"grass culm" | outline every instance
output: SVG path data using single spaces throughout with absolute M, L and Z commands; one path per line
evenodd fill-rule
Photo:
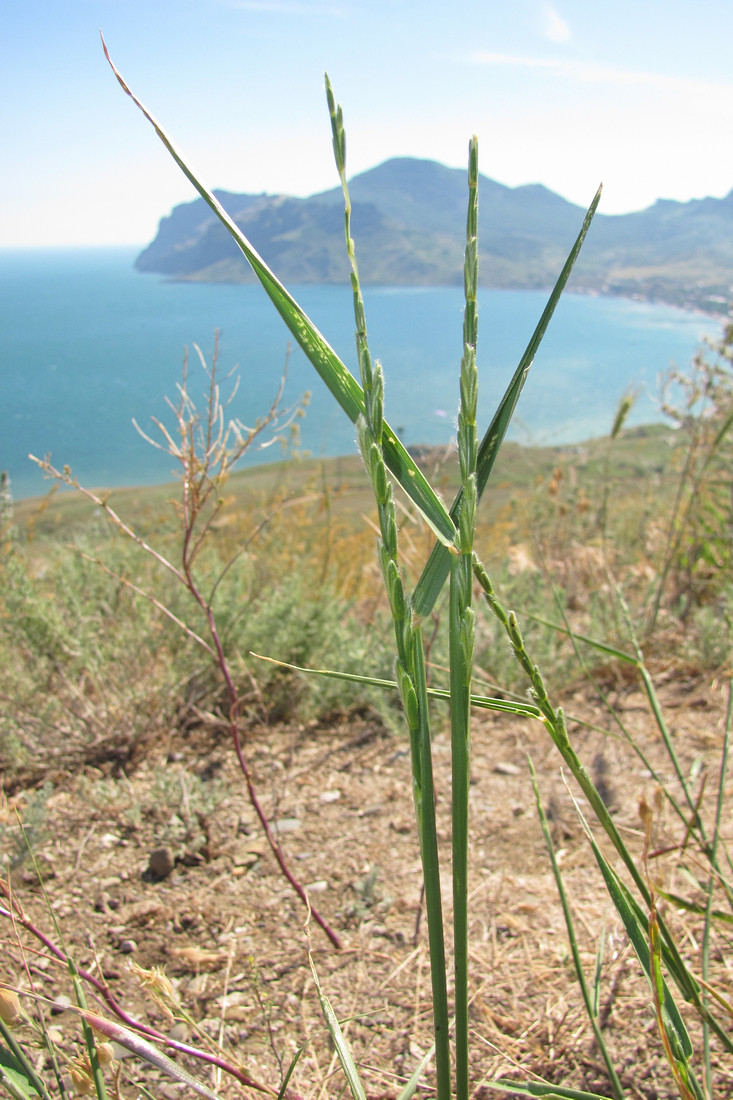
M 560 1064 L 551 1081 L 507 1056 L 500 1071 L 482 1068 L 476 1013 L 493 995 L 472 970 L 474 913 L 470 876 L 472 844 L 472 740 L 478 712 L 540 729 L 543 758 L 557 761 L 567 785 L 567 812 L 584 838 L 598 910 L 623 939 L 628 980 L 640 983 L 671 1096 L 712 1100 L 717 1082 L 731 1080 L 730 1004 L 724 987 L 733 905 L 733 873 L 725 826 L 731 713 L 730 694 L 716 749 L 716 763 L 705 771 L 688 765 L 655 683 L 650 656 L 672 617 L 683 623 L 705 608 L 720 612 L 719 680 L 730 690 L 730 473 L 726 462 L 731 424 L 730 350 L 733 330 L 725 332 L 716 363 L 686 397 L 674 445 L 683 451 L 665 484 L 674 501 L 664 533 L 644 550 L 652 581 L 616 553 L 615 532 L 625 517 L 608 481 L 613 449 L 620 446 L 621 418 L 611 429 L 592 523 L 591 494 L 573 491 L 574 512 L 560 514 L 564 473 L 557 471 L 526 498 L 535 520 L 524 532 L 537 557 L 524 588 L 506 585 L 480 504 L 493 487 L 500 450 L 533 361 L 589 231 L 601 194 L 595 195 L 534 332 L 487 427 L 476 423 L 479 376 L 478 259 L 478 141 L 469 142 L 462 334 L 456 341 L 457 468 L 450 507 L 384 417 L 386 373 L 370 353 L 366 309 L 352 232 L 343 113 L 326 81 L 336 167 L 342 185 L 356 335 L 357 380 L 206 187 L 195 177 L 160 126 L 116 74 L 178 165 L 238 245 L 272 304 L 354 428 L 376 511 L 377 564 L 391 625 L 390 657 L 383 644 L 372 668 L 361 650 L 345 669 L 338 597 L 324 583 L 332 565 L 324 563 L 311 620 L 331 639 L 330 651 L 304 645 L 306 623 L 278 633 L 313 577 L 269 587 L 259 605 L 262 622 L 249 648 L 267 656 L 292 693 L 292 684 L 339 685 L 345 697 L 397 699 L 409 771 L 429 955 L 433 1047 L 417 1054 L 390 1095 L 407 1100 L 420 1088 L 442 1100 L 494 1092 L 575 1099 L 648 1095 L 607 1034 L 615 990 L 604 988 L 603 934 L 599 929 L 593 961 L 582 946 L 568 873 L 542 790 L 546 778 L 534 760 L 526 768 L 527 802 L 536 803 L 549 881 L 559 894 L 565 939 L 564 968 L 571 973 L 599 1065 L 600 1092 L 567 1082 Z M 291 864 L 263 806 L 240 728 L 246 706 L 267 706 L 255 670 L 251 699 L 240 686 L 242 670 L 264 667 L 234 644 L 239 603 L 245 599 L 247 541 L 222 564 L 210 541 L 224 502 L 224 484 L 249 439 L 239 426 L 227 434 L 214 370 L 202 421 L 184 386 L 176 413 L 179 439 L 163 430 L 164 445 L 182 461 L 178 532 L 166 549 L 156 549 L 98 495 L 92 501 L 185 595 L 196 616 L 158 590 L 147 603 L 216 670 L 220 713 L 270 850 L 298 901 L 300 923 L 311 917 L 338 952 L 342 943 L 331 914 L 319 912 Z M 103 999 L 106 1015 L 91 1014 L 77 997 L 79 1019 L 88 1025 L 88 1080 L 101 1100 L 106 1086 L 95 1034 L 117 1040 L 167 1074 L 164 1031 L 133 1020 L 92 972 L 73 974 Z M 348 1032 L 308 939 L 312 981 L 333 1051 L 355 1100 L 368 1093 Z M 22 1010 L 12 1001 L 3 1018 L 2 1082 L 13 1097 L 55 1094 L 53 1078 L 42 1082 L 26 1046 L 14 1037 Z M 284 1097 L 309 1091 L 301 1069 L 304 1046 L 279 1064 L 277 1083 L 256 1079 L 236 1057 L 203 1053 L 203 1047 L 184 1051 L 217 1066 L 231 1083 Z M 591 546 L 605 601 L 605 619 L 573 592 L 571 572 L 557 573 L 563 527 L 573 521 L 583 546 Z M 654 792 L 640 798 L 635 830 L 620 822 L 608 791 L 613 782 L 602 755 L 611 750 L 643 765 Z M 596 724 L 565 713 L 556 668 L 545 670 L 532 645 L 545 636 L 563 646 L 578 682 L 587 681 Z M 64 662 L 62 624 L 29 602 L 25 634 L 48 657 L 50 674 Z M 58 928 L 53 943 L 8 895 L 1 912 L 58 958 L 68 960 Z M 618 698 L 631 682 L 654 732 L 655 753 L 648 753 Z M 512 689 L 483 691 L 483 670 L 498 645 L 513 664 Z M 449 727 L 450 774 L 448 794 L 435 784 L 440 723 Z M 522 616 L 507 601 L 507 592 L 546 597 Z M 598 734 L 602 720 L 604 741 L 592 760 L 584 759 L 583 728 Z M 425 554 L 407 530 L 404 515 L 419 518 L 427 534 Z M 287 540 L 287 508 L 271 523 L 272 548 Z M 348 911 L 354 921 L 378 907 L 376 894 Z M 187 1071 L 177 1078 L 207 1096 L 212 1092 Z M 131 579 L 115 574 L 119 591 L 129 595 Z M 668 845 L 669 819 L 682 839 Z M 369 867 L 360 882 L 377 882 L 377 870 Z M 45 469 L 73 485 L 72 474 Z M 27 1026 L 36 1003 L 29 994 Z M 6 554 L 7 570 L 21 566 Z M 442 881 L 449 866 L 451 891 Z

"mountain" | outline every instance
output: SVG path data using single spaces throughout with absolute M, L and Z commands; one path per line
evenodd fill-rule
M 685 203 L 661 200 L 642 212 L 612 216 L 597 214 L 572 277 L 572 289 L 655 299 L 722 312 L 733 298 L 733 191 L 724 199 L 706 198 Z M 396 157 L 351 179 L 352 221 L 361 277 L 364 284 L 461 285 L 467 192 L 465 172 L 425 160 Z M 582 223 L 584 210 L 538 184 L 511 188 L 483 176 L 479 185 L 480 280 L 485 287 L 544 288 L 554 282 Z M 217 198 L 284 283 L 348 283 L 348 268 L 343 239 L 343 200 L 340 187 L 303 199 L 280 195 L 250 195 L 216 190 Z M 238 248 L 201 198 L 178 206 L 161 220 L 155 240 L 136 258 L 136 269 L 179 280 L 229 282 L 255 281 Z

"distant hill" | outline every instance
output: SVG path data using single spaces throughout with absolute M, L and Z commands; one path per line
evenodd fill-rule
M 733 191 L 724 199 L 706 198 L 685 203 L 661 200 L 642 212 L 614 216 L 597 214 L 571 281 L 572 289 L 654 299 L 721 312 L 733 301 Z M 467 191 L 465 172 L 425 160 L 397 157 L 350 180 L 353 228 L 362 280 L 367 284 L 403 285 L 456 285 L 461 284 Z M 584 211 L 539 184 L 510 188 L 483 176 L 480 180 L 480 284 L 506 288 L 540 288 L 553 284 L 582 223 Z M 340 187 L 302 199 L 279 195 L 250 195 L 219 191 L 214 194 L 284 283 L 346 283 L 348 270 L 343 238 L 343 201 Z M 234 243 L 201 198 L 178 206 L 161 220 L 155 240 L 136 258 L 136 269 L 179 280 L 217 282 L 251 282 L 254 278 Z

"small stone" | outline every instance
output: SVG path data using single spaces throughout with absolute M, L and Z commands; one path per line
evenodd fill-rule
M 102 890 L 106 890 L 113 886 L 118 886 L 121 882 L 121 875 L 116 874 L 101 878 L 98 881 L 98 885 Z
M 153 850 L 150 854 L 148 866 L 148 873 L 155 879 L 159 881 L 165 879 L 172 871 L 174 867 L 174 859 L 173 854 L 168 846 L 161 846 Z
M 137 944 L 135 940 L 127 938 L 121 941 L 119 945 L 119 951 L 124 954 L 134 954 L 137 950 Z
M 247 1004 L 251 1001 L 251 997 L 243 991 L 239 990 L 235 990 L 221 998 L 219 1002 L 225 1008 Z
M 241 845 L 233 852 L 232 857 L 233 864 L 235 868 L 239 868 L 248 869 L 254 866 L 260 859 L 267 849 L 267 842 L 262 839 L 254 839 L 245 844 Z
M 68 1010 L 71 1005 L 71 998 L 65 994 L 60 994 L 53 1002 L 51 1006 L 51 1015 L 58 1015 Z
M 508 762 L 498 762 L 492 769 L 494 773 L 503 775 L 516 776 L 521 774 L 521 769 L 517 766 Z

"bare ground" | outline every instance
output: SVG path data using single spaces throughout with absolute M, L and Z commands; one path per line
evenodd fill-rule
M 131 1015 L 182 1041 L 203 1045 L 200 1031 L 253 1078 L 276 1091 L 295 1052 L 305 1045 L 289 1085 L 292 1095 L 311 1098 L 341 1095 L 345 1084 L 324 1029 L 307 957 L 304 909 L 279 872 L 250 806 L 230 745 L 215 723 L 205 721 L 146 743 L 120 767 L 114 736 L 85 759 L 62 760 L 38 800 L 36 775 L 6 803 L 0 841 L 17 864 L 10 877 L 15 905 L 83 968 L 99 978 Z M 598 872 L 561 773 L 560 758 L 540 723 L 483 714 L 474 721 L 470 883 L 472 1088 L 482 1098 L 493 1076 L 547 1081 L 612 1095 L 573 974 L 567 935 L 529 781 L 527 754 L 532 756 L 574 915 L 587 977 L 592 980 L 597 948 L 604 945 L 600 1020 L 627 1096 L 652 1099 L 679 1095 L 662 1049 L 649 993 L 615 913 L 599 886 Z M 364 713 L 317 724 L 251 729 L 245 744 L 267 812 L 277 823 L 290 866 L 343 941 L 336 951 L 311 919 L 310 934 L 315 966 L 351 1043 L 369 1099 L 394 1097 L 431 1044 L 430 978 L 406 742 L 386 732 L 376 719 Z M 653 805 L 654 784 L 647 770 L 615 730 L 588 690 L 574 690 L 565 701 L 573 743 L 599 785 L 631 850 L 643 851 L 638 802 L 643 793 Z M 684 769 L 708 778 L 703 807 L 712 805 L 722 740 L 724 689 L 671 666 L 656 676 Z M 53 1000 L 72 991 L 64 970 L 32 935 L 5 920 L 0 979 Z M 638 686 L 609 676 L 606 685 L 620 714 L 672 790 L 676 789 L 670 766 Z M 654 876 L 669 890 L 697 900 L 684 868 L 700 869 L 680 852 L 685 826 L 667 809 L 658 817 Z M 449 846 L 450 744 L 444 732 L 433 741 L 441 841 Z M 163 968 L 188 1019 L 167 1015 L 131 965 Z M 700 937 L 698 920 L 663 903 L 684 954 L 699 965 Z M 31 862 L 23 859 L 11 808 L 38 819 L 33 847 L 49 900 L 44 898 Z M 181 1095 L 180 1085 L 128 1057 L 123 1070 L 163 1099 Z M 76 1017 L 60 1003 L 45 1015 L 61 1048 L 69 1053 L 80 1040 Z M 733 1097 L 733 1058 L 714 1048 L 714 1097 Z M 224 1097 L 244 1094 L 238 1082 L 189 1060 L 185 1065 Z M 714 981 L 726 996 L 730 972 L 729 942 L 719 939 L 712 965 Z M 132 1099 L 138 1086 L 121 1076 L 118 1092 Z M 684 1016 L 699 1050 L 699 1029 L 690 1008 Z M 432 1094 L 433 1064 L 422 1078 L 421 1095 Z M 445 917 L 451 916 L 450 877 L 445 873 Z M 150 873 L 150 854 L 160 847 L 158 873 Z M 90 1005 L 112 1015 L 88 990 Z

